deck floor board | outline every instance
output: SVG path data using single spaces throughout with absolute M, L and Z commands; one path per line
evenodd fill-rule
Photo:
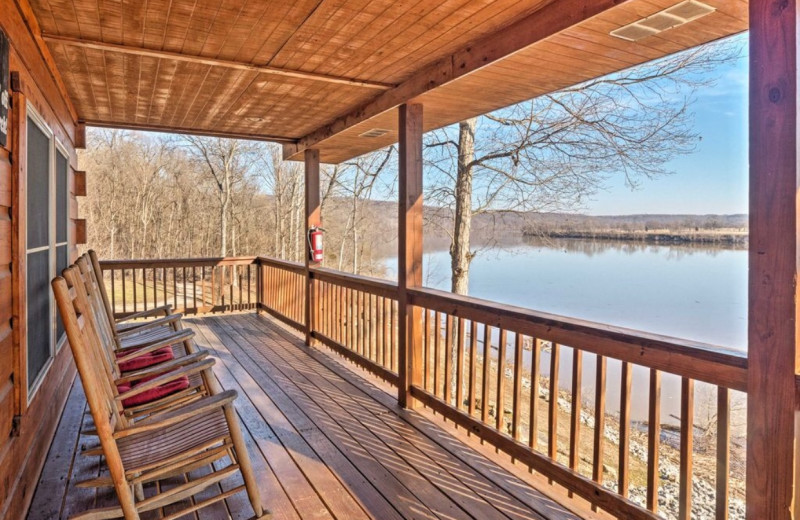
M 301 339 L 270 318 L 253 314 L 193 318 L 186 322 L 196 330 L 198 346 L 208 349 L 218 361 L 213 371 L 221 387 L 239 392 L 236 405 L 265 506 L 271 510 L 275 520 L 340 519 L 449 519 L 570 520 L 581 517 L 552 499 L 552 491 L 541 492 L 536 477 L 527 478 L 525 470 L 492 457 L 491 448 L 470 442 L 466 435 L 424 411 L 409 411 L 399 408 L 390 387 L 325 350 L 305 347 Z M 76 482 L 102 474 L 101 457 L 86 457 L 80 450 L 96 445 L 96 438 L 83 434 L 92 426 L 79 380 L 75 381 L 28 515 L 29 520 L 65 518 L 88 507 L 113 503 L 112 490 L 88 490 L 77 487 Z M 213 507 L 185 517 L 196 519 L 250 518 L 251 513 L 246 494 L 240 493 Z M 241 484 L 240 476 L 220 484 L 223 490 Z M 200 468 L 189 477 L 197 478 L 209 470 Z M 180 482 L 160 482 L 166 487 Z

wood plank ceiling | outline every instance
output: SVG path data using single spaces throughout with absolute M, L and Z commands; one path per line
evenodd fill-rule
M 79 117 L 90 125 L 169 130 L 294 141 L 363 106 L 387 90 L 406 81 L 422 68 L 559 0 L 45 0 L 29 0 Z M 634 43 L 611 37 L 609 31 L 675 4 L 678 0 L 630 0 L 468 75 L 416 97 L 425 105 L 425 130 L 431 129 L 747 29 L 747 0 L 705 0 L 718 11 L 699 20 Z M 397 141 L 395 110 L 389 110 L 316 143 L 324 162 L 338 162 Z M 388 134 L 377 138 L 358 137 L 374 127 L 389 130 Z

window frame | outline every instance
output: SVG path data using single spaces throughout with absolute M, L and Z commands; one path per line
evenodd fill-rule
M 29 249 L 27 245 L 27 236 L 23 237 L 25 241 L 24 260 L 26 267 L 29 255 L 36 252 L 49 251 L 48 267 L 50 280 L 57 275 L 58 261 L 57 255 L 58 247 L 66 246 L 68 256 L 70 247 L 69 210 L 70 191 L 69 186 L 70 168 L 70 155 L 67 148 L 55 134 L 50 126 L 30 102 L 26 102 L 26 115 L 28 122 L 34 124 L 49 140 L 48 152 L 49 158 L 48 185 L 48 245 Z M 66 334 L 57 337 L 58 327 L 58 314 L 54 296 L 51 291 L 48 295 L 50 310 L 50 331 L 49 358 L 31 382 L 27 370 L 24 375 L 26 387 L 27 407 L 35 398 L 39 389 L 49 373 L 59 352 L 66 342 Z M 67 218 L 66 228 L 67 242 L 57 242 L 57 209 L 58 197 L 57 188 L 58 176 L 56 159 L 60 152 L 67 162 L 65 199 Z M 27 328 L 27 319 L 30 300 L 27 296 L 28 292 L 27 276 L 21 280 L 26 297 L 25 302 L 25 325 Z M 30 335 L 25 333 L 25 343 L 22 354 L 25 358 L 25 366 L 29 367 L 29 349 Z M 20 201 L 20 209 L 24 219 L 28 223 L 28 203 Z M 26 173 L 26 191 L 30 189 Z

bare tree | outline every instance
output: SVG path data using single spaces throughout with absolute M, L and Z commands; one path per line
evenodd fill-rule
M 231 210 L 235 187 L 244 181 L 255 159 L 256 143 L 230 139 L 188 136 L 182 138 L 188 145 L 187 149 L 191 155 L 198 163 L 198 168 L 210 175 L 216 186 L 215 192 L 219 203 L 220 256 L 227 256 L 229 249 L 229 223 L 232 217 Z
M 612 174 L 623 173 L 628 185 L 634 188 L 643 180 L 670 173 L 666 163 L 675 156 L 694 152 L 700 137 L 695 130 L 690 109 L 697 89 L 714 84 L 708 75 L 716 66 L 740 55 L 740 40 L 729 40 L 694 49 L 553 93 L 431 133 L 426 138 L 426 164 L 434 174 L 429 176 L 427 199 L 449 211 L 448 219 L 436 221 L 446 227 L 451 243 L 451 290 L 459 294 L 467 294 L 470 264 L 478 252 L 472 247 L 473 217 L 484 213 L 560 211 L 580 207 L 586 197 L 596 192 Z

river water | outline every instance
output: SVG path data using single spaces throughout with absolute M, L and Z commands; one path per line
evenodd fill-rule
M 747 331 L 747 251 L 694 245 L 653 245 L 630 242 L 534 239 L 530 240 L 505 240 L 503 244 L 481 251 L 471 265 L 469 294 L 476 297 L 550 313 L 661 334 L 716 345 L 721 348 L 745 351 Z M 445 249 L 425 252 L 423 267 L 425 286 L 449 291 L 449 254 Z M 638 367 L 634 372 L 633 420 L 644 421 L 647 415 L 647 370 Z M 679 378 L 665 375 L 662 384 L 664 423 L 674 422 L 668 418 L 679 413 Z M 619 364 L 612 361 L 609 365 L 608 403 L 610 413 L 616 413 L 619 396 Z M 594 384 L 594 355 L 585 355 L 583 388 L 592 396 Z M 571 351 L 563 348 L 560 375 L 561 387 L 569 388 Z M 542 354 L 542 375 L 548 375 L 549 352 Z M 386 264 L 390 277 L 396 272 L 396 259 L 389 259 Z M 711 389 L 698 385 L 697 393 L 710 393 Z M 528 353 L 524 365 L 530 366 Z

